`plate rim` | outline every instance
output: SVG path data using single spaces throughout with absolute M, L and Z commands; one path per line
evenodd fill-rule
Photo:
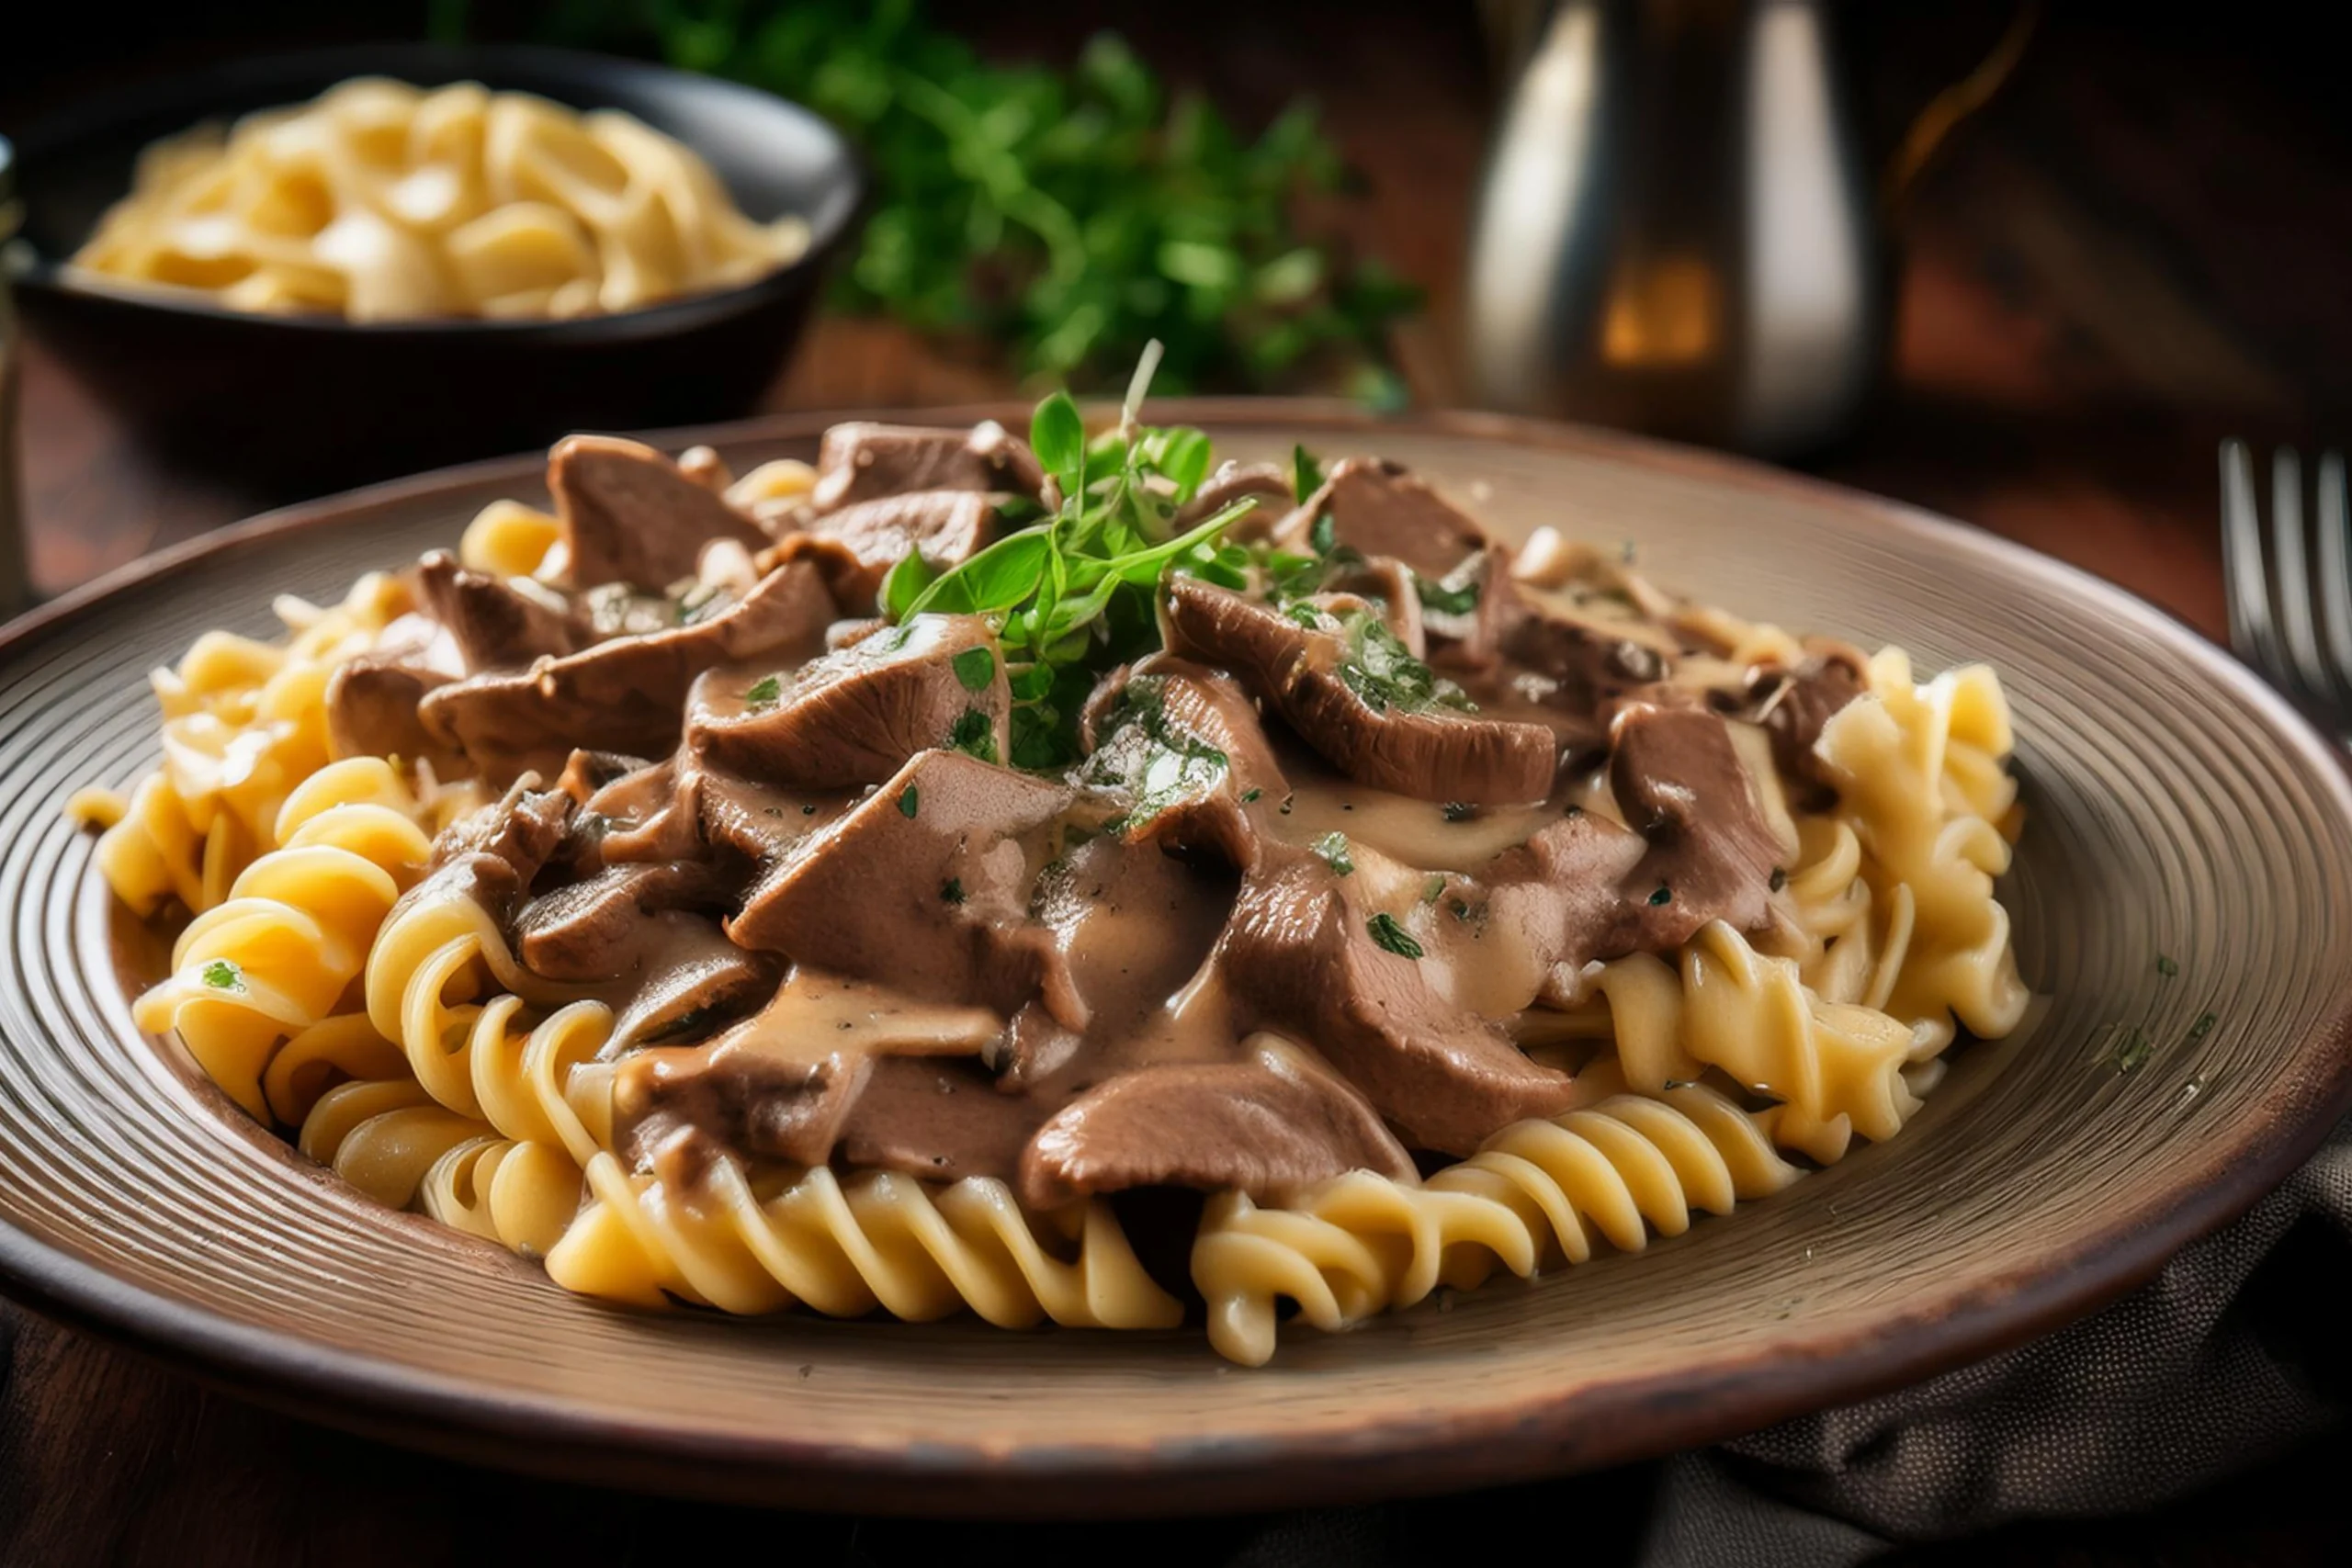
M 684 1495 L 907 1514 L 1091 1517 L 1223 1511 L 1429 1493 L 1523 1480 L 1653 1456 L 1883 1392 L 1996 1353 L 2097 1310 L 2154 1275 L 2177 1250 L 2242 1214 L 2308 1157 L 2352 1102 L 2352 976 L 2345 976 L 2314 1026 L 2287 1046 L 2288 1066 L 2234 1144 L 2173 1178 L 2067 1259 L 2013 1267 L 1971 1289 L 1880 1316 L 1865 1328 L 1792 1337 L 1708 1370 L 1594 1382 L 1566 1399 L 1540 1396 L 1290 1440 L 1214 1434 L 1167 1441 L 1014 1450 L 935 1439 L 918 1446 L 698 1432 L 589 1412 L 555 1395 L 517 1396 L 357 1352 L 296 1340 L 148 1290 L 0 1222 L 0 1287 L 19 1303 L 220 1389 L 305 1418 L 496 1468 Z M 1449 410 L 1391 417 L 1330 400 L 1203 398 L 1155 401 L 1170 419 L 1201 424 L 1425 434 L 1561 452 L 1778 493 L 2046 579 L 2165 640 L 2262 714 L 2352 823 L 2352 763 L 2285 699 L 2183 619 L 2069 562 L 1925 509 L 1738 457 L 1612 431 L 1510 415 Z M 193 562 L 490 482 L 538 482 L 544 458 L 535 452 L 447 468 L 277 508 L 123 565 L 0 627 L 0 659 L 62 631 L 105 600 Z M 926 408 L 799 412 L 644 434 L 666 449 L 806 440 L 848 417 L 941 424 L 1023 418 L 1027 405 L 995 401 Z

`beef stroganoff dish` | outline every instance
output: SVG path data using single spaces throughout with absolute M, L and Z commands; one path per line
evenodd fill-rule
M 1057 395 L 1028 433 L 836 425 L 819 458 L 730 475 L 715 455 L 572 436 L 551 454 L 552 513 L 496 502 L 447 551 L 362 581 L 331 607 L 281 600 L 282 641 L 210 634 L 156 677 L 164 761 L 125 795 L 93 788 L 73 803 L 120 899 L 178 930 L 170 975 L 137 1000 L 141 1026 L 176 1038 L 227 1094 L 366 1191 L 539 1259 L 561 1286 L 620 1303 L 1135 1328 L 1199 1317 L 1225 1356 L 1264 1362 L 1283 1317 L 1332 1330 L 1506 1270 L 1521 1276 L 1675 1234 L 1903 1128 L 1957 1036 L 2006 1033 L 2026 1005 L 1995 888 L 2018 825 L 2001 689 L 1982 666 L 1918 679 L 1904 653 L 1791 635 L 1662 592 L 1621 552 L 1542 531 L 1514 549 L 1417 475 L 1372 455 L 1218 468 L 1203 433 L 1119 419 L 1093 434 Z

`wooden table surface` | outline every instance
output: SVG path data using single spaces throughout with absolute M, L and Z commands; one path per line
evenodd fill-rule
M 1814 471 L 1962 517 L 2104 574 L 2215 636 L 2223 623 L 2214 531 L 2214 443 L 2225 434 L 2306 441 L 2352 425 L 2352 204 L 2343 201 L 2352 142 L 2280 81 L 2279 62 L 2217 56 L 2199 41 L 2071 17 L 2046 27 L 2010 91 L 1962 136 L 1903 212 L 1899 329 L 1888 388 L 1864 427 Z M 529 1481 L 419 1457 L 258 1410 L 0 1303 L 17 1333 L 0 1409 L 0 1562 L 406 1563 L 507 1555 L 612 1564 L 750 1549 L 823 1562 L 894 1562 L 955 1552 L 985 1560 L 1146 1544 L 1214 1561 L 1279 1550 L 1279 1522 L 1238 1519 L 1125 1532 L 865 1523 L 682 1505 Z M 1399 334 L 1398 355 L 1424 404 L 1454 400 L 1447 338 L 1488 91 L 1475 35 L 1422 11 L 1410 36 L 1340 34 L 1319 63 L 1328 125 L 1374 180 L 1360 221 L 1369 243 L 1430 288 L 1430 312 Z M 36 582 L 51 591 L 277 500 L 164 468 L 37 345 L 23 361 L 24 468 Z M 1915 1553 L 1919 1561 L 2218 1563 L 2344 1562 L 2352 1539 L 2335 1494 L 2346 1450 L 2334 1446 L 2154 1516 L 2116 1523 L 2016 1527 L 1991 1542 Z M 765 400 L 774 409 L 934 403 L 1010 392 L 987 367 L 946 360 L 886 325 L 826 321 Z M 1539 1529 L 1566 1516 L 1593 1522 L 1583 1549 L 1611 1562 L 1636 1539 L 1650 1472 L 1639 1469 L 1478 1499 L 1482 1525 Z M 1287 92 L 1295 51 L 1238 7 L 1213 50 L 1187 35 L 1146 38 L 1147 49 L 1246 106 Z M 1445 1551 L 1459 1502 L 1371 1510 L 1358 1521 L 1384 1562 Z M 1878 85 L 1883 118 L 1960 59 L 1940 37 L 1892 48 Z

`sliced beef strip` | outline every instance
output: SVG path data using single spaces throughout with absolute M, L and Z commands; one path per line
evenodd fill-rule
M 1162 651 L 1110 673 L 1091 696 L 1081 719 L 1081 738 L 1090 754 L 1077 776 L 1090 787 L 1110 792 L 1121 805 L 1123 836 L 1132 842 L 1159 843 L 1184 852 L 1207 852 L 1240 870 L 1256 863 L 1258 834 L 1250 819 L 1259 811 L 1277 808 L 1290 788 L 1247 694 L 1230 676 Z
M 830 543 L 857 564 L 855 573 L 837 564 L 831 568 L 840 586 L 843 606 L 854 611 L 870 610 L 889 570 L 909 553 L 920 554 L 933 571 L 943 571 L 971 558 L 989 541 L 995 504 L 992 495 L 976 491 L 929 491 L 874 499 L 808 519 L 804 525 L 808 539 Z M 788 535 L 776 556 L 822 547 L 793 545 Z
M 883 1063 L 899 1057 L 973 1058 L 1002 1030 L 1000 1019 L 979 1008 L 924 1004 L 896 988 L 810 971 L 801 966 L 758 1010 L 695 1050 L 646 1050 L 623 1062 L 615 1078 L 615 1108 L 623 1147 L 638 1154 L 698 1159 L 717 1151 L 816 1164 L 827 1159 L 861 1093 Z
M 433 618 L 448 629 L 469 671 L 527 664 L 543 656 L 558 657 L 576 651 L 595 640 L 595 634 L 559 594 L 535 582 L 521 588 L 506 580 L 464 569 L 447 551 L 431 551 L 416 568 L 419 593 Z
M 418 717 L 417 707 L 429 692 L 464 674 L 464 660 L 449 629 L 426 615 L 413 613 L 397 617 L 385 627 L 373 649 L 339 667 L 329 680 L 324 698 L 330 743 L 337 756 L 371 755 L 430 760 L 443 772 L 462 771 L 456 751 L 435 739 Z
M 1487 548 L 1490 541 L 1485 530 L 1426 483 L 1392 461 L 1351 457 L 1332 464 L 1322 485 L 1275 527 L 1274 541 L 1286 549 L 1313 554 L 1315 525 L 1320 517 L 1329 517 L 1332 539 L 1367 557 L 1389 556 L 1435 581 L 1453 570 L 1464 558 Z
M 330 743 L 336 756 L 367 755 L 433 760 L 437 769 L 457 761 L 457 752 L 428 733 L 419 716 L 419 707 L 428 694 L 452 679 L 449 675 L 413 666 L 363 657 L 339 667 L 329 679 L 325 698 Z
M 1776 665 L 1758 665 L 1747 672 L 1743 716 L 1762 725 L 1771 737 L 1776 765 L 1782 773 L 1823 794 L 1834 793 L 1834 784 L 1815 749 L 1827 722 L 1868 689 L 1860 651 L 1824 646 L 1792 669 Z
M 1428 659 L 1435 668 L 1453 671 L 1480 672 L 1491 670 L 1501 656 L 1504 635 L 1524 611 L 1521 598 L 1510 576 L 1512 552 L 1499 542 L 1469 558 L 1436 581 L 1442 590 L 1476 589 L 1476 602 L 1466 610 L 1436 609 L 1417 589 Z
M 991 420 L 967 431 L 897 426 L 866 422 L 847 422 L 829 428 L 820 446 L 818 479 L 808 500 L 808 508 L 820 516 L 862 502 L 921 491 L 999 492 L 1039 500 L 1046 485 L 1044 471 L 1028 446 Z
M 740 945 L 779 953 L 835 974 L 887 983 L 918 998 L 986 1005 L 1006 1017 L 1041 991 L 1073 1029 L 1085 1022 L 1049 931 L 1025 913 L 1044 833 L 1069 807 L 1069 793 L 1055 784 L 951 750 L 921 753 L 847 816 L 796 842 L 761 874 L 727 931 Z
M 1040 1128 L 1021 1160 L 1019 1191 L 1025 1203 L 1046 1210 L 1091 1195 L 1143 1186 L 1175 1186 L 1207 1190 L 1238 1190 L 1269 1201 L 1351 1170 L 1363 1169 L 1408 1182 L 1417 1176 L 1411 1158 L 1361 1094 L 1301 1052 L 1284 1049 L 1244 1062 L 1185 1064 L 1148 1067 L 1112 1078 L 1057 1112 Z
M 1050 931 L 1084 1015 L 1084 1035 L 1057 1020 L 1044 1000 L 1029 1003 L 1014 1017 L 1000 1063 L 1004 1084 L 1045 1096 L 1049 1105 L 1102 1074 L 1122 1071 L 1137 1062 L 1226 1053 L 1233 1038 L 1220 1028 L 1187 1032 L 1175 1025 L 1170 1005 L 1214 953 L 1233 904 L 1238 878 L 1222 863 L 1196 863 L 1164 853 L 1159 845 L 1105 836 L 1091 840 L 1042 871 L 1030 895 L 1030 913 Z
M 1392 704 L 1375 711 L 1344 677 L 1349 648 L 1338 629 L 1307 626 L 1256 601 L 1191 577 L 1171 578 L 1165 599 L 1169 646 L 1177 654 L 1231 670 L 1322 756 L 1353 780 L 1432 801 L 1505 804 L 1542 800 L 1551 792 L 1558 759 L 1558 744 L 1551 728 L 1540 725 L 1479 717 L 1440 707 L 1412 713 Z
M 482 673 L 443 686 L 426 696 L 420 713 L 428 734 L 462 752 L 484 776 L 503 782 L 532 767 L 554 774 L 575 748 L 664 756 L 677 746 L 686 698 L 694 678 L 710 667 L 756 659 L 781 660 L 815 650 L 835 613 L 835 604 L 814 567 L 797 562 L 772 571 L 744 598 L 701 623 L 648 635 L 613 638 L 561 659 L 542 660 L 525 671 Z
M 839 1155 L 854 1168 L 895 1170 L 946 1183 L 978 1176 L 1012 1181 L 1017 1176 L 1022 1154 L 1050 1108 L 1031 1096 L 1003 1092 L 983 1066 L 972 1059 L 888 1056 L 877 1058 L 840 1132 Z
M 1337 595 L 1351 596 L 1379 616 L 1415 659 L 1426 659 L 1428 650 L 1422 606 L 1408 567 L 1394 557 L 1379 557 L 1340 569 L 1327 581 L 1327 592 L 1317 597 L 1335 613 L 1344 613 L 1341 605 L 1329 602 Z
M 982 616 L 925 615 L 894 629 L 815 659 L 788 673 L 760 672 L 755 666 L 708 673 L 696 683 L 688 708 L 684 744 L 715 765 L 764 784 L 799 790 L 840 789 L 884 783 L 918 751 L 956 746 L 985 761 L 1000 760 L 1009 752 L 1010 693 L 996 636 Z
M 616 436 L 571 435 L 556 444 L 550 455 L 547 479 L 562 530 L 566 580 L 580 590 L 621 581 L 656 592 L 695 575 L 702 548 L 715 539 L 731 539 L 752 550 L 766 546 L 770 538 L 747 517 L 650 446 Z
M 1497 636 L 1500 651 L 1512 666 L 1536 676 L 1540 705 L 1560 715 L 1568 728 L 1598 735 L 1606 728 L 1617 707 L 1628 700 L 1646 696 L 1671 672 L 1671 660 L 1648 643 L 1606 623 L 1575 618 L 1522 603 L 1509 608 Z
M 648 927 L 654 917 L 672 911 L 711 910 L 723 907 L 731 890 L 727 877 L 719 868 L 695 862 L 616 865 L 585 879 L 566 884 L 528 901 L 514 913 L 511 933 L 517 957 L 526 968 L 549 980 L 590 983 L 624 978 L 641 965 L 646 954 Z
M 614 1108 L 621 1152 L 673 1187 L 687 1190 L 699 1182 L 711 1159 L 725 1152 L 813 1166 L 825 1163 L 873 1066 L 872 1056 L 834 1055 L 811 1061 L 778 1060 L 728 1051 L 733 1033 L 708 1046 L 648 1048 L 628 1058 L 615 1077 Z
M 1594 960 L 1615 958 L 1634 950 L 1651 886 L 1636 874 L 1650 846 L 1644 838 L 1600 816 L 1580 812 L 1541 829 L 1525 842 L 1496 857 L 1480 875 L 1483 891 L 1465 895 L 1484 906 L 1485 919 L 1494 926 L 1518 929 L 1543 973 L 1565 971 L 1570 976 Z
M 1644 894 L 1632 905 L 1642 926 L 1635 946 L 1660 952 L 1681 945 L 1708 922 L 1718 919 L 1743 931 L 1758 929 L 1769 919 L 1771 875 L 1784 853 L 1755 795 L 1754 786 L 1723 718 L 1703 709 L 1638 705 L 1625 708 L 1613 724 L 1609 778 L 1622 814 L 1649 846 L 1629 890 Z
M 895 558 L 887 562 L 878 560 L 885 540 L 874 547 L 877 560 L 869 561 L 845 538 L 797 529 L 786 535 L 756 558 L 755 568 L 763 573 L 795 561 L 807 561 L 816 568 L 843 615 L 865 615 L 876 607 L 878 591 Z M 829 631 L 829 646 L 834 638 Z
M 505 863 L 524 886 L 528 885 L 555 854 L 566 837 L 576 803 L 561 791 L 544 788 L 535 779 L 514 783 L 500 801 L 480 808 L 447 827 L 434 840 L 435 867 L 465 856 L 482 853 Z
M 711 916 L 672 910 L 650 918 L 642 958 L 622 987 L 626 997 L 604 1054 L 609 1058 L 649 1044 L 692 1041 L 707 1035 L 756 1008 L 775 989 L 784 966 L 774 955 L 748 953 L 729 942 Z
M 1232 537 L 1243 538 L 1270 536 L 1278 521 L 1294 507 L 1295 498 L 1291 478 L 1281 467 L 1272 464 L 1242 464 L 1229 460 L 1214 472 L 1178 513 L 1175 524 L 1180 532 L 1198 525 L 1235 502 L 1245 499 L 1257 502 L 1251 511 L 1236 520 Z
M 1314 1044 L 1415 1147 L 1467 1156 L 1490 1134 L 1515 1120 L 1555 1113 L 1571 1103 L 1575 1089 L 1568 1076 L 1533 1064 L 1493 1026 L 1441 998 L 1415 961 L 1380 947 L 1344 881 L 1311 853 L 1291 852 L 1246 883 L 1219 952 L 1236 1005 L 1261 1026 Z

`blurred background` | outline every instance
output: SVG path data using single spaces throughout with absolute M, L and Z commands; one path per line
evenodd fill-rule
M 2215 443 L 2328 445 L 2352 427 L 2352 106 L 2314 7 L 2272 0 L 2177 7 L 2122 0 L 1187 0 L 1182 5 L 797 0 L 95 0 L 42 8 L 40 40 L 0 39 L 0 135 L 151 83 L 277 49 L 426 38 L 564 43 L 730 75 L 813 104 L 860 144 L 875 182 L 863 229 L 837 258 L 820 316 L 754 402 L 757 411 L 868 409 L 1012 399 L 1052 380 L 1116 389 L 1147 337 L 1169 344 L 1160 391 L 1338 397 L 1387 411 L 1528 408 L 1745 451 L 1955 515 L 2095 570 L 2220 636 Z M 0 1472 L 28 1477 L 0 1512 L 57 1541 L 119 1538 L 175 1561 L 181 1523 L 248 1493 L 251 1455 L 301 1480 L 254 1502 L 283 1532 L 385 1531 L 432 1561 L 495 1516 L 499 1543 L 634 1540 L 648 1505 L 583 1490 L 538 1513 L 510 1482 L 300 1427 L 199 1391 L 91 1343 L 30 1325 L 0 1425 Z M 35 586 L 53 594 L 160 546 L 302 495 L 383 476 L 384 455 L 355 443 L 295 488 L 257 460 L 285 433 L 260 427 L 197 462 L 164 451 L 34 321 L 13 344 L 0 300 L 0 432 L 14 398 L 24 539 Z M 1907 1561 L 2344 1562 L 2340 1440 L 2269 1475 L 2132 1523 L 2048 1527 Z M 946 1530 L 820 1521 L 814 1546 L 843 1560 L 933 1554 Z M 1390 1509 L 1401 1562 L 1454 1528 L 1440 1506 Z M 773 1539 L 760 1517 L 707 1509 L 689 1526 L 692 1544 Z M 340 1516 L 354 1474 L 382 1475 L 399 1508 Z M 1488 1499 L 1508 1517 L 1556 1518 L 1559 1495 L 1533 1489 Z M 1614 1506 L 1650 1483 L 1623 1472 L 1582 1483 Z M 1183 1538 L 1205 1552 L 1229 1526 L 1212 1521 Z
M 1311 393 L 1401 408 L 1530 408 L 1751 451 L 1973 520 L 2101 570 L 2210 629 L 2221 616 L 2211 532 L 2216 438 L 2324 439 L 2352 409 L 2352 224 L 2345 97 L 2301 7 L 2272 2 L 2178 8 L 2090 0 L 1959 0 L 1948 5 L 1492 0 L 1193 0 L 1182 6 L 733 0 L 258 0 L 202 7 L 130 0 L 49 10 L 40 46 L 0 51 L 0 133 L 132 83 L 266 50 L 367 39 L 432 38 L 564 42 L 731 75 L 812 103 L 860 143 L 876 181 L 863 231 L 836 265 L 820 319 L 758 402 L 763 410 L 908 405 L 994 399 L 1064 378 L 1094 390 L 1120 384 L 1145 337 L 1168 341 L 1161 391 Z M 37 332 L 19 354 L 24 505 L 33 580 L 52 592 L 170 538 L 292 496 L 218 461 L 193 472 L 143 444 Z M 1082 243 L 1005 216 L 1007 183 L 1080 220 Z M 892 87 L 913 76 L 941 90 L 915 105 Z M 356 450 L 338 483 L 379 477 Z

